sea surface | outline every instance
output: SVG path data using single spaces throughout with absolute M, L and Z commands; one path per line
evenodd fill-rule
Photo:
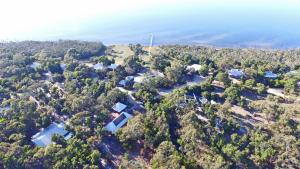
M 236 6 L 232 5 L 220 6 L 216 5 L 204 6 L 197 4 L 171 8 L 167 10 L 158 7 L 155 11 L 153 7 L 148 9 L 152 11 L 143 12 L 139 11 L 124 14 L 120 12 L 119 14 L 112 16 L 97 16 L 80 20 L 76 23 L 54 24 L 46 29 L 22 34 L 22 36 L 13 38 L 12 40 L 44 40 L 73 39 L 93 41 L 101 41 L 108 45 L 113 44 L 117 44 L 140 43 L 147 46 L 150 42 L 150 34 L 154 36 L 153 41 L 154 45 L 171 44 L 186 44 L 203 45 L 221 47 L 244 47 L 267 48 L 279 48 L 283 49 L 290 48 L 300 48 L 300 6 L 288 4 L 290 6 L 268 4 L 262 5 L 243 6 L 243 5 Z

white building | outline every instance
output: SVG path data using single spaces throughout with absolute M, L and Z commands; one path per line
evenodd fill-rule
M 126 112 L 122 112 L 121 114 L 112 121 L 105 126 L 105 128 L 106 130 L 112 132 L 110 133 L 114 133 L 125 124 L 126 124 L 129 119 L 133 117 L 133 116 L 129 114 Z
M 52 137 L 55 133 L 56 134 L 63 136 L 66 141 L 72 137 L 72 133 L 64 129 L 64 123 L 59 123 L 59 124 L 54 122 L 46 128 L 45 129 L 41 129 L 41 131 L 37 133 L 33 136 L 32 137 L 31 141 L 37 146 L 44 147 L 48 146 L 51 142 Z

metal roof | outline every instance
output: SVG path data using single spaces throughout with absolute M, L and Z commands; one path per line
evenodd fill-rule
M 48 128 L 43 129 L 39 132 L 34 135 L 31 140 L 37 146 L 45 147 L 49 145 L 51 142 L 52 136 L 55 134 L 57 134 L 62 136 L 67 140 L 73 135 L 68 131 L 64 129 L 64 123 L 52 123 L 52 124 L 47 127 Z
M 276 74 L 271 71 L 266 71 L 264 75 L 264 77 L 269 78 L 277 78 L 277 74 Z
M 230 69 L 228 72 L 229 76 L 238 77 L 240 77 L 244 75 L 243 71 L 242 71 L 238 69 Z
M 113 110 L 120 113 L 121 112 L 128 106 L 120 102 L 116 103 L 112 108 Z
M 105 128 L 106 130 L 111 132 L 114 133 L 126 123 L 129 119 L 133 117 L 133 116 L 129 114 L 126 112 L 122 112 L 121 114 L 112 121 L 105 126 Z

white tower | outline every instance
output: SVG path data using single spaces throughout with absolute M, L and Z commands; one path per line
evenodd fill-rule
M 153 43 L 154 35 L 152 34 L 150 34 L 150 39 L 149 48 L 148 52 L 151 57 L 151 49 L 153 45 Z

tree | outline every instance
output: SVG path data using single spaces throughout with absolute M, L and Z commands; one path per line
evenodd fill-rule
M 224 83 L 225 87 L 226 86 L 230 85 L 230 80 L 227 73 L 222 72 L 218 72 L 218 74 L 216 76 L 216 80 L 217 80 Z
M 158 70 L 162 72 L 164 72 L 166 67 L 170 66 L 170 62 L 164 57 L 166 56 L 160 55 L 155 55 L 157 56 L 153 56 L 152 59 L 151 65 L 151 69 Z
M 226 101 L 227 100 L 231 103 L 236 103 L 240 101 L 241 100 L 240 95 L 240 91 L 239 87 L 233 85 L 231 86 L 230 87 L 225 89 L 224 93 L 224 97 L 226 97 Z
M 199 71 L 200 74 L 204 76 L 207 76 L 209 72 L 209 67 L 206 65 L 201 65 L 201 67 Z
M 66 146 L 67 142 L 66 144 L 66 141 L 63 136 L 56 134 L 54 134 L 51 139 L 51 141 L 57 144 L 59 144 L 63 146 Z
M 132 75 L 133 74 L 137 73 L 142 67 L 140 63 L 139 64 L 139 59 L 137 57 L 133 56 L 128 56 L 130 57 L 127 57 L 124 61 L 125 70 L 127 73 Z
M 144 137 L 144 120 L 145 116 L 141 114 L 139 114 L 137 115 L 128 121 L 127 125 L 120 130 L 119 129 L 117 134 L 120 141 L 124 144 L 125 144 L 125 147 L 131 147 L 136 144 L 137 141 L 143 139 Z
M 167 67 L 165 70 L 166 77 L 171 83 L 171 85 L 178 83 L 182 83 L 184 82 L 186 77 L 185 76 L 184 71 L 185 73 L 185 66 L 183 64 L 178 61 L 174 61 L 173 63 L 172 61 L 171 67 Z
M 163 141 L 158 147 L 155 154 L 154 154 L 152 159 L 151 160 L 152 167 L 155 169 L 165 169 L 170 168 L 175 169 L 179 169 L 183 167 L 183 162 L 179 153 L 175 148 L 175 147 L 172 143 L 168 141 Z
M 262 94 L 266 93 L 267 89 L 264 84 L 260 83 L 257 83 L 256 87 L 257 85 L 257 90 L 258 94 Z
M 285 82 L 284 86 L 284 90 L 288 93 L 293 94 L 296 92 L 297 88 L 297 81 L 298 80 L 294 79 L 290 78 L 292 79 L 287 79 Z

